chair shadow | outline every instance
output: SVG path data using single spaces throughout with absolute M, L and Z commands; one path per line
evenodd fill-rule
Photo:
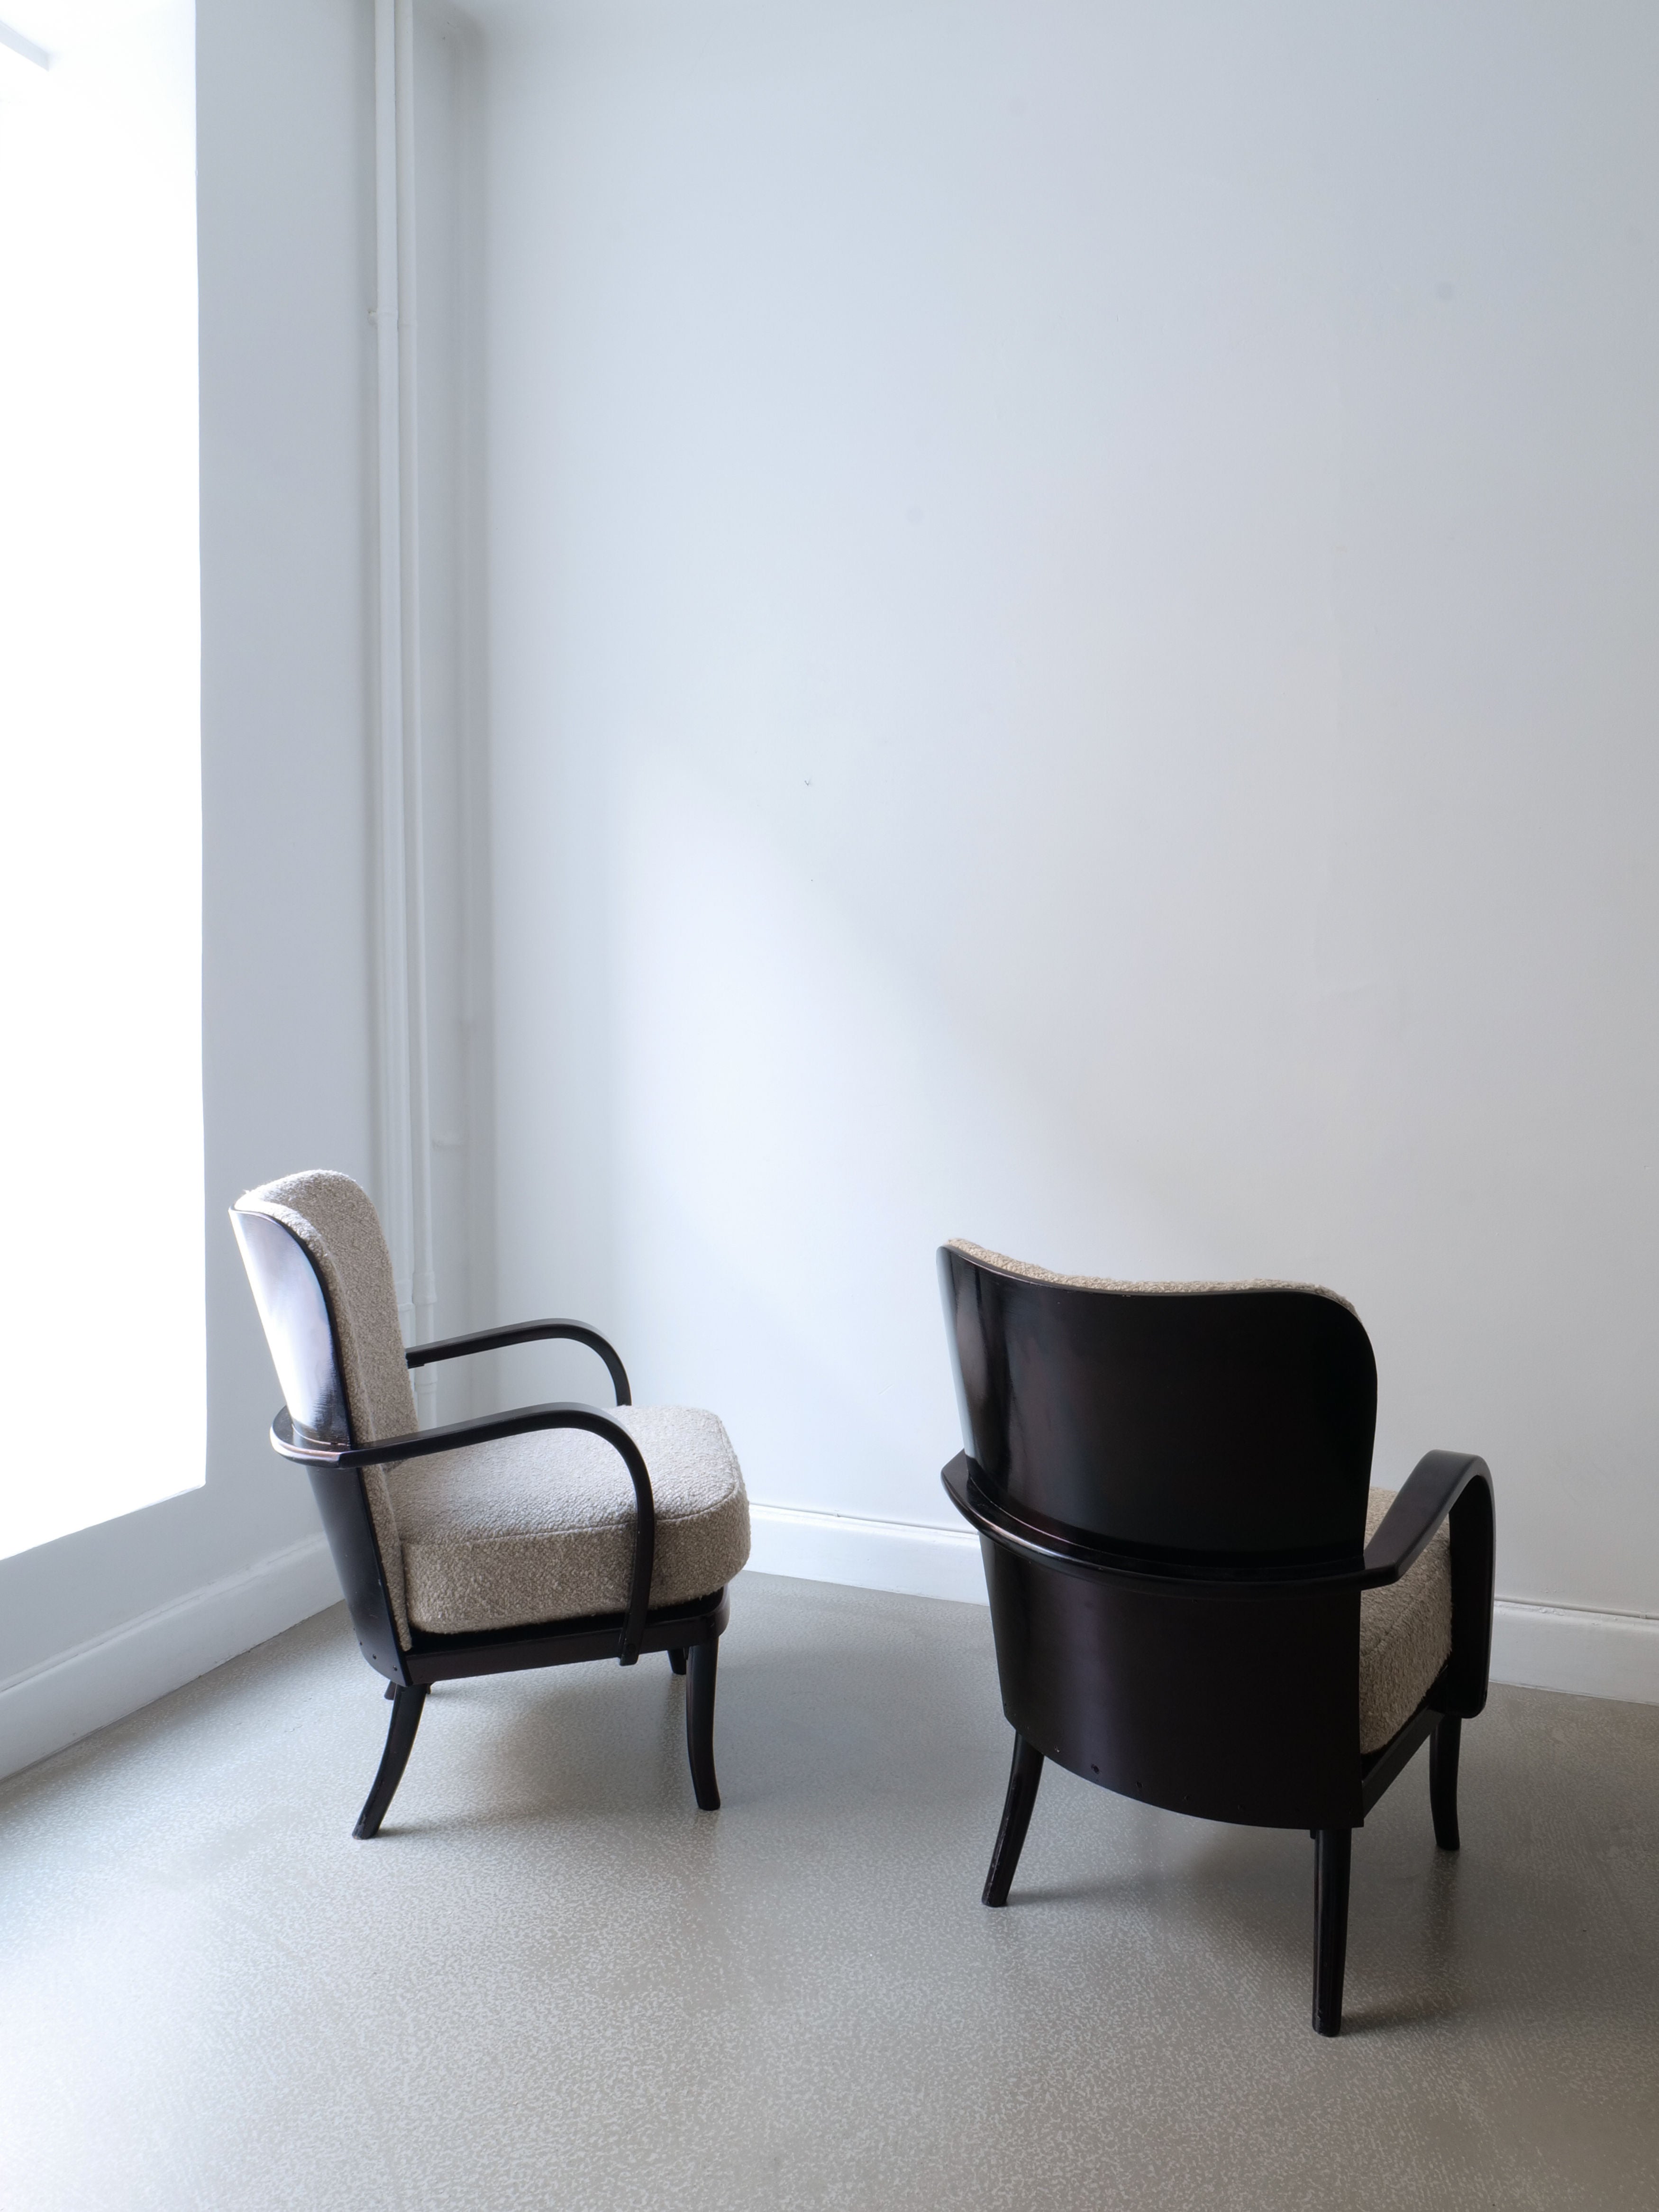
M 1382 2034 L 1425 2027 L 1468 2015 L 1468 2008 L 1451 1997 L 1413 1996 L 1357 2005 L 1345 2000 L 1340 2033 L 1346 2038 Z
M 1305 1866 L 1283 1850 L 1273 1831 L 1222 1831 L 1181 1860 L 1118 1875 L 1022 1887 L 1017 1878 L 1006 1910 L 1136 1910 L 1166 1916 L 1171 1924 L 1190 1927 L 1194 1916 L 1224 1942 L 1231 1941 L 1296 1983 L 1311 1982 L 1314 1940 L 1312 1851 L 1310 1844 Z M 1438 1986 L 1398 1990 L 1354 2001 L 1352 1967 L 1356 1963 L 1351 1948 L 1350 1996 L 1344 2011 L 1343 2035 L 1371 2036 L 1419 2029 L 1464 2013 L 1466 2005 Z
M 465 1735 L 447 1743 L 451 1791 L 464 1790 L 472 1802 L 441 1814 L 400 1817 L 402 1799 L 423 1750 L 435 1751 L 428 1729 L 416 1741 L 410 1771 L 380 1832 L 382 1838 L 497 1832 L 604 1819 L 637 1820 L 675 1814 L 697 1811 L 686 1756 L 684 1678 L 673 1676 L 661 1655 L 648 1655 L 631 1674 L 621 1702 L 611 1681 L 540 1676 L 517 1679 L 544 1685 L 552 1693 L 490 1710 L 489 1690 L 501 1677 L 443 1686 L 452 1704 L 469 1703 Z M 640 1677 L 654 1656 L 665 1677 L 653 1695 Z
M 444 1705 L 469 1708 L 445 1731 L 444 1813 L 395 1802 L 381 1834 L 386 1842 L 608 1821 L 684 1824 L 690 1865 L 702 1857 L 690 1844 L 757 1815 L 815 1832 L 849 1817 L 883 1834 L 890 1816 L 951 1840 L 950 1879 L 975 1911 L 1000 1812 L 1010 1738 L 999 1709 L 989 1639 L 966 1607 L 946 1637 L 886 1632 L 874 1616 L 851 1632 L 792 1599 L 791 1618 L 762 1622 L 763 1634 L 728 1637 L 720 1665 L 714 1741 L 724 1812 L 697 1814 L 684 1746 L 684 1683 L 653 1654 L 627 1672 L 601 1665 L 512 1680 L 544 1686 L 503 1696 L 498 1680 L 447 1686 L 415 1748 L 400 1800 L 419 1774 Z M 1424 2031 L 1449 2020 L 1538 2018 L 1651 2034 L 1652 1945 L 1619 1939 L 1583 1864 L 1541 1870 L 1503 1818 L 1507 1787 L 1494 1769 L 1486 1813 L 1466 1810 L 1464 1853 L 1439 1854 L 1431 1836 L 1424 1762 L 1414 1762 L 1355 1843 L 1346 2034 L 1372 2039 Z M 1030 1913 L 1153 1912 L 1188 1930 L 1196 1922 L 1298 1988 L 1310 1982 L 1314 1934 L 1312 1844 L 1300 1832 L 1224 1827 L 1146 1808 L 1066 1777 L 1067 1878 L 1060 1878 L 1042 1832 L 1059 1810 L 1055 1784 L 1044 1784 L 1026 1854 L 1036 1879 L 1015 1881 L 1006 1909 L 1014 1928 Z M 1101 1821 L 1094 1866 L 1091 1801 L 1121 1812 Z M 1581 1938 L 1586 1912 L 1599 1923 L 1595 1942 Z
M 1003 1910 L 1012 1912 L 1028 1909 L 1059 1906 L 1105 1906 L 1154 1902 L 1169 1892 L 1171 1881 L 1158 1873 L 1142 1872 L 1132 1875 L 1103 1877 L 1070 1883 L 1027 1887 L 1016 1881 Z
M 724 1812 L 822 1818 L 827 1810 L 889 1796 L 920 1809 L 957 1808 L 966 1836 L 976 1812 L 994 1826 L 1006 1772 L 1006 1726 L 995 1711 L 994 1662 L 985 1633 L 983 1670 L 923 1668 L 927 1678 L 911 1696 L 895 1695 L 895 1650 L 833 1632 L 816 1634 L 812 1616 L 791 1625 L 790 1638 L 724 1638 L 717 1686 L 714 1752 Z M 665 1654 L 646 1654 L 631 1670 L 603 1662 L 532 1674 L 471 1678 L 441 1686 L 414 1747 L 409 1771 L 380 1832 L 387 1839 L 468 1825 L 494 1830 L 598 1817 L 631 1819 L 696 1810 L 684 1740 L 684 1678 L 672 1675 Z M 444 1738 L 453 1787 L 464 1773 L 473 1808 L 446 1816 L 402 1816 L 404 1797 L 435 1752 L 434 1724 L 447 1706 L 460 1726 Z

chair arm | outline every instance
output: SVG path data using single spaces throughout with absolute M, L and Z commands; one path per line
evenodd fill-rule
M 654 1559 L 655 1505 L 647 1464 L 634 1437 L 602 1410 L 577 1403 L 552 1402 L 481 1417 L 363 1445 L 347 1446 L 295 1435 L 287 1407 L 280 1408 L 271 1425 L 271 1443 L 280 1455 L 311 1467 L 349 1469 L 421 1457 L 542 1430 L 577 1429 L 595 1435 L 612 1446 L 623 1459 L 633 1483 L 636 1508 L 635 1540 L 628 1606 L 619 1647 L 620 1663 L 629 1666 L 637 1661 L 647 1611 Z
M 406 1366 L 414 1368 L 460 1356 L 541 1340 L 561 1339 L 578 1341 L 599 1354 L 611 1375 L 618 1406 L 632 1403 L 628 1376 L 621 1358 L 605 1338 L 587 1326 L 570 1320 L 542 1319 L 410 1346 L 405 1349 Z
M 1474 1480 L 1491 1484 L 1486 1463 L 1476 1456 L 1438 1449 L 1425 1455 L 1395 1498 L 1364 1552 L 1365 1586 L 1374 1587 L 1399 1581 L 1417 1560 L 1465 1488 Z
M 1422 1553 L 1443 1521 L 1449 1516 L 1453 1618 L 1451 1656 L 1435 1694 L 1434 1704 L 1462 1717 L 1474 1717 L 1484 1706 L 1487 1692 L 1495 1583 L 1495 1516 L 1491 1475 L 1484 1461 L 1475 1455 L 1442 1450 L 1425 1454 L 1391 1505 L 1364 1553 L 1364 1586 L 1376 1587 L 1399 1581 Z

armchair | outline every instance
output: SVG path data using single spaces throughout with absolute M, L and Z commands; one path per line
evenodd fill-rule
M 622 1359 L 599 1333 L 577 1322 L 543 1319 L 404 1349 L 388 1255 L 372 1202 L 349 1176 L 314 1170 L 246 1192 L 230 1214 L 286 1401 L 271 1425 L 273 1449 L 307 1469 L 361 1649 L 393 1704 L 383 1759 L 353 1833 L 376 1836 L 406 1767 L 428 1691 L 438 1680 L 610 1657 L 632 1667 L 642 1652 L 666 1650 L 674 1673 L 685 1675 L 688 1755 L 697 1806 L 719 1808 L 712 1735 L 719 1638 L 730 1616 L 725 1586 L 747 1559 L 750 1522 L 741 1474 L 722 1425 L 713 1414 L 687 1408 L 635 1408 Z M 617 1410 L 556 1401 L 418 1431 L 410 1368 L 505 1346 L 546 1339 L 569 1339 L 592 1349 L 609 1370 Z
M 1431 1745 L 1431 1808 L 1437 1844 L 1458 1849 L 1456 1785 L 1461 1725 L 1486 1703 L 1493 1603 L 1493 1492 L 1486 1463 L 1466 1453 L 1430 1451 L 1398 1494 L 1369 1488 L 1376 1407 L 1376 1367 L 1366 1333 L 1348 1303 L 1327 1291 L 1284 1283 L 1137 1284 L 1059 1275 L 955 1241 L 938 1255 L 965 1448 L 942 1472 L 946 1493 L 981 1537 L 1004 1710 L 1015 1731 L 1012 1771 L 982 1901 L 1006 1905 L 1047 1758 L 1121 1795 L 1211 1820 L 1308 1830 L 1316 1841 L 1315 2031 L 1340 2032 L 1352 1834 L 1425 1739 Z

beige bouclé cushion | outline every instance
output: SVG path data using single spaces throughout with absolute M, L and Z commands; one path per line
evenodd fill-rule
M 399 1638 L 407 1649 L 412 1626 L 430 1633 L 469 1632 L 623 1610 L 628 1602 L 635 1523 L 634 1487 L 619 1454 L 599 1437 L 570 1430 L 539 1431 L 364 1470 L 365 1486 Z M 316 1266 L 332 1311 L 353 1435 L 360 1443 L 414 1432 L 419 1425 L 401 1332 L 390 1255 L 372 1200 L 349 1176 L 319 1170 L 283 1178 L 244 1194 L 238 1206 L 278 1220 L 300 1239 Z M 738 1464 L 721 1422 L 711 1413 L 678 1407 L 601 1408 L 634 1437 L 647 1463 L 657 1520 L 651 1602 L 655 1607 L 713 1595 L 738 1571 L 749 1556 L 749 1510 Z
M 1419 1559 L 1399 1583 L 1362 1592 L 1360 1608 L 1359 1738 L 1362 1755 L 1382 1748 L 1414 1712 L 1450 1656 L 1452 1617 L 1449 1530 L 1443 1522 Z M 1369 1544 L 1398 1493 L 1373 1488 L 1369 1496 L 1365 1534 Z
M 475 1632 L 623 1610 L 628 1602 L 634 1540 L 635 1492 L 624 1463 L 611 1444 L 583 1431 L 541 1431 L 403 1464 L 387 1477 L 400 1534 L 407 1607 L 412 1624 L 429 1634 Z M 748 1559 L 749 1510 L 738 1465 L 722 1424 L 714 1413 L 690 1408 L 641 1407 L 605 1410 L 638 1443 L 651 1478 L 657 1528 L 650 1601 L 654 1607 L 709 1595 L 734 1577 Z
M 951 1238 L 947 1246 L 978 1264 L 1028 1280 L 1056 1286 L 1122 1294 L 1159 1296 L 1199 1295 L 1267 1291 L 1294 1291 L 1323 1297 L 1345 1307 L 1351 1313 L 1355 1310 L 1347 1298 L 1324 1286 L 1304 1282 L 1272 1279 L 1228 1280 L 1132 1280 L 1065 1274 L 983 1248 L 964 1239 Z
M 337 1170 L 311 1170 L 281 1178 L 242 1194 L 237 1208 L 275 1218 L 299 1239 L 318 1269 L 332 1314 L 353 1436 L 359 1443 L 411 1433 L 418 1427 L 416 1406 L 405 1358 L 391 1259 L 377 1213 L 367 1193 L 349 1176 Z M 365 1487 L 400 1642 L 407 1648 L 409 1634 L 398 1528 L 381 1467 L 364 1470 Z
M 411 1432 L 416 1425 L 416 1401 L 405 1358 L 391 1260 L 376 1211 L 367 1194 L 350 1176 L 337 1171 L 313 1170 L 281 1179 L 245 1194 L 238 1202 L 240 1211 L 262 1212 L 283 1223 L 300 1240 L 319 1267 L 331 1306 L 354 1430 L 361 1442 Z

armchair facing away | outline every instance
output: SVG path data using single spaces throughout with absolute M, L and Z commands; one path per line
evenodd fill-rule
M 940 1279 L 966 1449 L 942 1471 L 946 1493 L 981 1534 L 1005 1712 L 1016 1732 L 1012 1770 L 983 1902 L 1006 1904 L 1046 1759 L 1139 1801 L 1220 1821 L 1310 1830 L 1316 1841 L 1315 2031 L 1335 2036 L 1341 2021 L 1352 1834 L 1426 1738 L 1436 1842 L 1457 1850 L 1456 1778 L 1461 1723 L 1486 1703 L 1493 1601 L 1493 1493 L 1485 1462 L 1464 1453 L 1430 1451 L 1398 1494 L 1369 1489 L 1377 1386 L 1370 1340 L 1351 1306 L 1328 1291 L 1284 1284 L 1132 1284 L 1061 1276 L 955 1241 L 939 1252 Z
M 353 1832 L 374 1837 L 404 1773 L 428 1687 L 445 1680 L 608 1657 L 632 1666 L 642 1651 L 667 1650 L 674 1672 L 688 1675 L 685 1727 L 697 1805 L 719 1808 L 712 1741 L 718 1641 L 729 1617 L 725 1586 L 748 1558 L 750 1518 L 741 1473 L 720 1421 L 693 1409 L 633 1407 L 623 1361 L 599 1334 L 575 1322 L 544 1319 L 404 1349 L 386 1246 L 371 1200 L 348 1176 L 315 1170 L 245 1193 L 230 1214 L 286 1401 L 271 1425 L 275 1450 L 307 1467 L 363 1656 L 386 1680 L 393 1710 L 380 1769 Z M 605 1362 L 615 1389 L 616 1410 L 550 1402 L 418 1432 L 410 1367 L 509 1345 L 557 1337 L 585 1344 Z

